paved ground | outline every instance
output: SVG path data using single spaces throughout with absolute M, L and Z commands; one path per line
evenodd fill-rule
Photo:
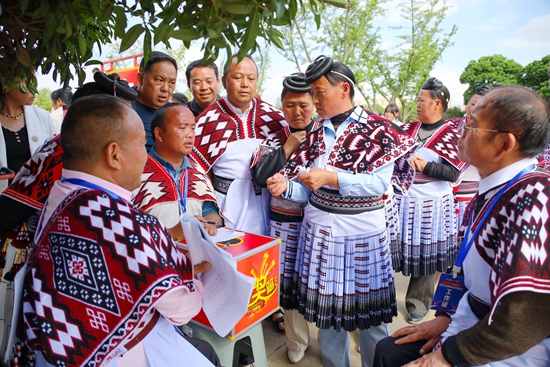
M 310 328 L 311 341 L 304 358 L 301 362 L 295 365 L 291 364 L 287 358 L 284 334 L 280 334 L 276 332 L 268 321 L 263 321 L 262 325 L 264 334 L 269 367 L 297 366 L 298 367 L 316 367 L 321 366 L 321 354 L 319 344 L 317 338 L 317 328 L 311 323 Z M 410 325 L 405 320 L 406 311 L 404 301 L 409 277 L 404 277 L 399 272 L 396 276 L 396 285 L 398 304 L 398 310 L 399 314 L 390 325 L 390 329 L 392 332 L 404 326 Z M 354 349 L 358 341 L 358 335 L 352 332 L 351 337 L 352 341 L 351 361 L 353 367 L 361 367 L 360 354 Z M 433 311 L 427 316 L 429 317 L 433 316 Z

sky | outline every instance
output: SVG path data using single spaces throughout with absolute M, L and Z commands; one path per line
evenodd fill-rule
M 499 54 L 512 59 L 524 66 L 531 62 L 550 54 L 550 0 L 448 0 L 449 10 L 441 27 L 448 33 L 455 24 L 459 29 L 452 39 L 454 45 L 445 50 L 431 74 L 441 80 L 450 90 L 451 97 L 450 106 L 463 106 L 463 94 L 468 85 L 459 83 L 460 75 L 471 60 L 477 60 L 483 56 Z M 275 105 L 279 98 L 284 77 L 296 71 L 293 63 L 287 61 L 274 50 L 271 51 L 272 59 L 269 75 L 262 98 Z M 399 42 L 391 28 L 403 24 L 398 4 L 404 0 L 392 0 L 385 6 L 387 11 L 384 17 L 376 20 L 380 27 L 383 47 L 390 50 Z M 47 88 L 54 90 L 61 87 L 60 83 L 56 83 L 50 75 L 42 75 L 38 72 L 38 89 Z M 202 57 L 197 47 L 192 47 L 185 56 L 187 62 Z M 187 90 L 183 69 L 178 79 L 177 91 L 183 92 Z M 91 73 L 93 66 L 87 68 L 87 82 L 92 80 Z M 71 81 L 70 86 L 76 87 L 77 83 Z

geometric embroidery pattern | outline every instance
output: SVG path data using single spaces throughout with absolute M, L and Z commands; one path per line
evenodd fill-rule
M 484 223 L 480 223 L 480 219 L 484 216 L 490 201 L 486 202 L 472 224 L 472 229 L 482 225 L 475 240 L 476 247 L 478 252 L 491 268 L 490 278 L 491 302 L 493 310 L 504 295 L 517 291 L 532 291 L 540 293 L 550 293 L 550 243 L 549 239 L 550 229 L 550 176 L 547 172 L 539 172 L 535 171 L 525 175 L 508 189 L 500 198 L 491 211 Z
M 155 315 L 154 304 L 168 291 L 184 287 L 191 293 L 196 291 L 193 281 L 192 265 L 172 241 L 166 229 L 157 219 L 133 207 L 120 198 L 114 198 L 99 190 L 77 190 L 70 193 L 57 207 L 43 230 L 41 237 L 36 239 L 36 251 L 44 256 L 31 257 L 29 270 L 26 274 L 23 296 L 22 325 L 19 335 L 32 349 L 44 351 L 51 359 L 51 363 L 58 366 L 98 366 L 108 358 L 116 357 L 122 343 L 128 335 L 136 333 Z M 67 227 L 72 232 L 64 232 Z
M 54 274 L 54 281 L 57 287 L 58 292 L 72 298 L 74 298 L 86 303 L 90 300 L 98 307 L 117 315 L 120 314 L 117 302 L 114 296 L 114 292 L 110 283 L 103 254 L 98 245 L 87 239 L 65 234 L 50 232 L 49 237 L 51 245 L 51 253 L 57 270 Z
M 394 161 L 404 155 L 414 147 L 415 143 L 408 135 L 401 131 L 394 129 L 388 121 L 365 110 L 358 105 L 350 115 L 351 122 L 335 141 L 333 145 L 328 152 L 329 156 L 326 165 L 357 174 L 371 173 L 383 166 Z M 287 177 L 293 177 L 297 172 L 299 166 L 309 167 L 316 158 L 326 153 L 327 149 L 324 140 L 324 129 L 321 123 L 317 130 L 313 130 L 292 155 L 280 172 Z
M 198 116 L 196 120 L 197 124 L 196 129 L 195 148 L 193 152 L 197 162 L 205 172 L 208 172 L 217 159 L 223 155 L 229 143 L 237 140 L 250 139 L 261 139 L 276 147 L 283 145 L 290 132 L 281 111 L 255 97 L 251 102 L 250 110 L 246 122 L 237 117 L 223 99 L 213 105 Z
M 458 159 L 457 150 L 457 145 L 460 135 L 458 127 L 458 123 L 455 119 L 451 119 L 441 127 L 424 143 L 423 148 L 430 149 L 448 162 L 457 169 L 461 170 L 466 164 Z M 412 122 L 406 123 L 400 127 L 407 132 L 412 138 L 416 137 L 422 125 L 420 121 Z

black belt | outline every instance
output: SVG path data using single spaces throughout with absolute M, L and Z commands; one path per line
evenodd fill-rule
M 336 214 L 343 214 L 350 215 L 363 213 L 365 212 L 378 210 L 384 207 L 384 196 L 376 196 L 362 197 L 354 196 L 344 197 L 336 190 L 332 190 L 321 188 L 313 191 L 309 201 L 312 206 L 324 211 Z
M 230 179 L 214 175 L 213 185 L 215 190 L 223 194 L 227 195 L 230 186 L 234 179 Z M 262 190 L 261 187 L 252 182 L 253 184 L 255 195 L 258 196 L 262 194 Z

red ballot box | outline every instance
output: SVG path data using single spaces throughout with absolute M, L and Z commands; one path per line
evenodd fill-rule
M 280 258 L 280 239 L 250 233 L 246 233 L 242 236 L 235 238 L 223 244 L 217 244 L 230 253 L 237 262 L 237 270 L 244 274 L 255 278 L 254 288 L 249 302 L 247 311 L 227 336 L 231 340 L 239 336 L 239 334 L 249 329 L 277 310 L 279 306 L 279 280 Z M 214 330 L 202 308 L 198 315 L 193 318 L 193 322 L 211 330 Z

